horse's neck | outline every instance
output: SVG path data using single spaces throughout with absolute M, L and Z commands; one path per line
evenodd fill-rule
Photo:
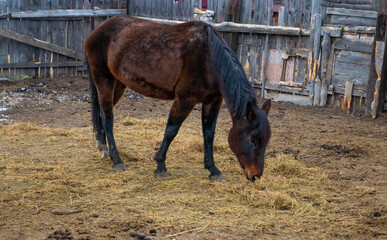
M 244 89 L 235 88 L 228 86 L 223 82 L 220 85 L 220 90 L 222 94 L 228 109 L 233 121 L 239 120 L 244 118 L 246 116 L 242 115 L 245 114 L 246 110 L 246 104 L 248 101 L 248 99 L 252 99 L 255 98 L 253 91 L 249 91 Z

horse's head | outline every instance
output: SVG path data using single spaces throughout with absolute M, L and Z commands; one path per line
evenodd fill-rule
M 266 100 L 260 109 L 255 104 L 247 103 L 246 117 L 233 121 L 233 126 L 230 131 L 228 140 L 231 149 L 236 155 L 247 179 L 254 182 L 256 178 L 260 178 L 263 172 L 264 166 L 264 156 L 266 148 L 270 138 L 270 126 L 267 118 L 271 105 L 271 100 Z

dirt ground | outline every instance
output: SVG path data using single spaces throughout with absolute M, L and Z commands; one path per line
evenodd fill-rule
M 167 166 L 172 176 L 169 180 L 154 180 L 152 173 L 155 164 L 150 161 L 160 142 L 171 102 L 160 101 L 144 97 L 128 90 L 115 109 L 115 117 L 118 148 L 129 168 L 124 174 L 111 172 L 111 161 L 99 159 L 93 144 L 91 129 L 88 79 L 79 78 L 31 79 L 0 82 L 0 239 L 142 239 L 135 233 L 141 233 L 153 239 L 387 239 L 387 115 L 374 120 L 359 116 L 348 115 L 336 108 L 303 107 L 281 102 L 273 103 L 269 118 L 272 129 L 272 138 L 267 151 L 267 170 L 259 183 L 250 183 L 245 180 L 235 158 L 227 147 L 227 134 L 232 122 L 225 106 L 221 109 L 216 132 L 215 160 L 227 179 L 228 183 L 211 183 L 207 178 L 208 173 L 202 169 L 200 106 L 195 108 L 183 126 L 181 136 L 171 144 L 178 146 L 168 154 Z M 273 168 L 274 164 L 285 156 L 290 158 L 289 163 L 295 164 L 297 173 Z M 66 215 L 54 215 L 54 208 L 78 209 L 82 212 Z M 52 181 L 59 185 L 55 187 L 45 185 Z M 172 199 L 167 193 L 180 194 Z M 135 143 L 128 144 L 129 137 L 133 137 Z M 188 142 L 183 136 L 193 136 Z M 194 148 L 191 162 L 191 151 L 187 146 Z M 144 136 L 135 134 L 144 130 Z M 160 184 L 166 188 L 160 192 Z M 96 158 L 94 163 L 87 158 Z M 91 172 L 100 174 L 91 177 Z M 91 187 L 100 193 L 91 192 Z M 212 193 L 212 198 L 203 197 Z M 264 198 L 274 200 L 267 203 Z M 180 158 L 174 160 L 174 154 Z

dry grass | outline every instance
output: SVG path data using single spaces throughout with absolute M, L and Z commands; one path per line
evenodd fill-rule
M 90 128 L 81 128 L 69 130 L 41 127 L 27 123 L 18 123 L 2 127 L 0 131 L 0 144 L 2 148 L 0 155 L 0 237 L 11 238 L 22 232 L 25 236 L 33 238 L 44 238 L 54 230 L 68 228 L 77 236 L 89 235 L 94 239 L 102 239 L 109 236 L 124 237 L 130 233 L 120 231 L 124 227 L 147 233 L 150 227 L 158 230 L 158 238 L 203 239 L 226 239 L 279 238 L 329 238 L 335 236 L 347 226 L 355 226 L 357 220 L 345 219 L 341 222 L 330 221 L 340 215 L 327 207 L 327 172 L 318 168 L 310 168 L 299 162 L 291 155 L 282 154 L 267 158 L 264 176 L 254 184 L 245 180 L 236 159 L 228 148 L 226 135 L 217 135 L 215 142 L 215 157 L 217 165 L 227 179 L 226 183 L 210 182 L 207 177 L 209 173 L 203 167 L 203 156 L 201 130 L 197 124 L 185 124 L 172 144 L 167 156 L 167 166 L 170 177 L 160 180 L 153 179 L 154 162 L 153 156 L 162 139 L 165 124 L 164 120 L 142 120 L 127 118 L 116 125 L 115 130 L 119 150 L 128 168 L 127 172 L 112 172 L 111 161 L 99 159 L 100 154 L 95 150 Z M 82 213 L 66 216 L 56 216 L 50 212 L 55 208 L 64 209 L 81 209 Z M 360 194 L 369 194 L 373 190 L 365 187 L 350 190 Z M 83 234 L 80 229 L 88 231 Z

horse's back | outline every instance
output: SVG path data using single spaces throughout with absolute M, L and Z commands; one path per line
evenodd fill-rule
M 207 24 L 202 22 L 190 22 L 174 25 L 161 24 L 128 16 L 117 16 L 109 19 L 96 28 L 87 40 L 85 46 L 87 53 L 92 51 L 95 56 L 97 52 L 101 62 L 106 63 L 106 66 L 114 77 L 130 88 L 144 95 L 162 99 L 174 99 L 177 90 L 185 88 L 192 88 L 193 85 L 202 85 L 206 83 L 191 82 L 194 81 L 203 81 L 209 77 L 205 75 L 208 73 L 207 64 L 208 53 L 207 38 Z

